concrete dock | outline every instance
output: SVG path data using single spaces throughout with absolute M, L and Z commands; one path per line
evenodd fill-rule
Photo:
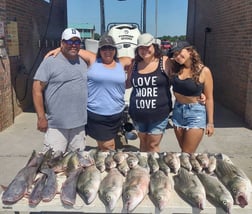
M 198 153 L 203 152 L 217 153 L 221 152 L 229 156 L 235 165 L 239 166 L 248 176 L 252 181 L 252 130 L 247 128 L 243 122 L 239 117 L 222 106 L 218 104 L 215 104 L 215 134 L 211 137 L 204 136 L 204 137 L 197 151 Z M 25 165 L 33 150 L 40 151 L 42 147 L 43 138 L 44 134 L 36 130 L 36 114 L 32 112 L 26 112 L 16 117 L 14 125 L 5 130 L 0 133 L 0 184 L 7 186 L 21 168 Z M 57 204 L 38 205 L 38 207 L 33 209 L 19 203 L 9 208 L 1 204 L 0 213 L 10 213 L 17 212 L 24 213 L 45 211 L 72 212 L 88 212 L 92 213 L 105 212 L 104 207 L 98 199 L 97 199 L 95 204 L 88 206 L 81 205 L 82 209 L 65 210 L 57 201 L 53 202 Z M 167 129 L 161 144 L 161 152 L 168 151 L 180 152 L 173 130 L 171 128 Z M 177 196 L 173 197 L 171 204 L 164 213 L 195 213 L 199 212 L 194 210 Z M 142 204 L 133 213 L 157 213 L 152 203 L 148 200 L 144 200 Z M 241 208 L 235 205 L 232 211 L 233 214 L 245 214 L 252 213 L 252 201 L 250 200 L 249 205 L 244 208 Z M 211 205 L 207 204 L 206 209 L 200 213 L 223 213 Z M 88 146 L 96 146 L 95 141 L 89 138 L 87 140 Z M 138 140 L 129 141 L 130 145 L 138 147 Z M 116 212 L 121 212 L 121 201 L 115 211 Z M 76 206 L 81 202 L 77 199 L 78 204 Z

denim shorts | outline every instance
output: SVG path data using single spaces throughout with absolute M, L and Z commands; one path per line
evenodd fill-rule
M 169 117 L 164 118 L 166 119 L 157 122 L 145 123 L 144 123 L 133 121 L 135 129 L 139 132 L 141 132 L 151 134 L 163 134 L 165 132 L 168 122 Z
M 181 104 L 176 101 L 174 105 L 172 119 L 174 126 L 183 128 L 187 129 L 194 128 L 201 128 L 205 129 L 206 125 L 206 110 L 205 105 L 203 105 L 199 103 Z

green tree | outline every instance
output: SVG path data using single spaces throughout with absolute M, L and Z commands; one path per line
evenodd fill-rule
M 97 40 L 101 39 L 100 38 L 100 35 L 97 33 L 94 34 L 94 39 Z
M 186 36 L 184 35 L 176 36 L 178 35 L 174 36 L 170 36 L 169 35 L 165 36 L 159 37 L 160 40 L 164 40 L 172 42 L 179 40 L 186 40 Z

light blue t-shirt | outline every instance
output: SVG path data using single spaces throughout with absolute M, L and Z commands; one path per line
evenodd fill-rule
M 99 58 L 88 70 L 88 110 L 94 113 L 101 115 L 111 115 L 119 113 L 123 111 L 125 103 L 124 100 L 126 75 L 123 67 L 120 63 L 116 63 L 116 66 L 113 68 L 106 68 L 103 64 Z
M 48 126 L 51 128 L 58 128 L 69 129 L 79 127 L 85 125 L 87 122 L 87 65 L 83 59 L 79 58 L 74 61 L 68 60 L 61 52 L 55 57 L 49 57 L 43 60 L 36 73 L 33 80 L 38 80 L 47 83 L 44 93 L 45 105 L 48 121 Z

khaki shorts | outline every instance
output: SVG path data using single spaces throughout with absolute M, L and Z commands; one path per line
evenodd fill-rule
M 50 148 L 52 148 L 54 152 L 62 152 L 64 153 L 70 151 L 74 151 L 78 149 L 83 150 L 84 150 L 86 145 L 85 134 L 85 126 L 75 128 L 71 129 L 62 129 L 48 128 L 47 132 L 45 134 L 43 151 L 41 152 L 45 152 Z

